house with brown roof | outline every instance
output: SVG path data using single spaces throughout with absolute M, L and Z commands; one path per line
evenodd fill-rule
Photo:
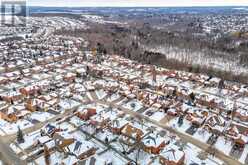
M 156 154 L 156 155 L 160 154 L 160 153 L 166 146 L 167 145 L 168 145 L 170 141 L 165 139 L 166 138 L 159 136 L 161 135 L 150 134 L 150 135 L 142 139 L 142 141 L 144 145 L 144 146 L 143 150 L 148 153 L 152 154 Z

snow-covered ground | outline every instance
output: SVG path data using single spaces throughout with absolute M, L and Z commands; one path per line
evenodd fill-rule
M 106 97 L 107 95 L 107 94 L 102 88 L 101 90 L 97 90 L 96 93 L 96 94 L 98 98 L 98 99 L 102 99 Z
M 165 117 L 165 116 L 164 112 L 156 111 L 158 112 L 156 112 L 151 116 L 149 117 L 154 120 L 159 121 Z
M 24 150 L 30 147 L 32 147 L 33 144 L 37 142 L 37 140 L 41 137 L 40 135 L 40 131 L 37 131 L 33 132 L 29 134 L 24 135 L 24 143 L 18 144 L 18 147 L 16 144 L 12 143 L 10 145 L 11 149 L 16 153 L 18 154 Z
M 88 21 L 95 22 L 101 24 L 106 24 L 110 23 L 111 24 L 126 25 L 126 23 L 114 21 L 103 20 L 105 19 L 101 16 L 95 15 L 85 14 L 81 15 L 84 17 L 86 17 L 84 18 Z
M 140 101 L 136 100 L 132 100 L 127 103 L 125 103 L 124 102 L 123 107 L 133 111 L 137 111 L 143 107 L 142 103 Z
M 201 164 L 212 165 L 222 165 L 224 162 L 214 157 L 208 156 L 207 157 L 205 160 L 201 160 L 199 157 L 199 154 L 204 151 L 202 151 L 202 150 L 192 144 L 190 144 L 188 143 L 184 148 L 184 152 L 186 156 L 186 161 L 184 162 L 188 165 L 189 165 L 193 163 Z M 203 154 L 206 156 L 206 153 Z
M 54 117 L 54 115 L 50 113 L 46 112 L 35 112 L 31 114 L 30 117 L 32 119 L 39 120 L 37 121 L 43 122 L 50 119 Z
M 222 59 L 224 58 L 219 58 L 215 57 L 215 58 L 206 57 L 206 55 L 202 52 L 195 52 L 187 53 L 187 51 L 179 49 L 179 48 L 174 47 L 167 48 L 169 47 L 162 46 L 154 48 L 155 47 L 151 48 L 145 46 L 145 48 L 151 51 L 158 52 L 165 54 L 166 58 L 169 59 L 175 59 L 179 61 L 184 61 L 184 59 L 188 59 L 190 63 L 202 66 L 211 67 L 216 69 L 225 71 L 229 71 L 235 74 L 242 74 L 240 73 L 246 74 L 247 72 L 247 68 L 243 67 L 239 64 L 239 60 L 234 55 L 233 60 L 229 60 L 228 58 Z M 179 52 L 181 53 L 176 53 Z
M 0 133 L 2 136 L 8 134 L 13 134 L 17 132 L 18 131 L 18 127 L 19 125 L 20 129 L 24 129 L 34 126 L 31 122 L 27 121 L 28 120 L 21 119 L 14 123 L 10 123 L 2 119 L 0 119 Z
M 107 99 L 108 102 L 112 102 L 120 98 L 120 95 L 116 93 L 113 94 L 109 97 Z
M 193 136 L 194 138 L 199 140 L 205 143 L 206 143 L 209 138 L 210 138 L 211 134 L 211 133 L 208 132 L 208 131 L 201 128 L 199 128 Z
M 248 156 L 248 144 L 246 144 L 244 150 L 244 151 L 241 156 L 239 160 L 241 163 L 245 164 L 245 161 Z
M 178 118 L 173 118 L 173 119 L 169 121 L 168 126 L 169 126 L 176 129 L 181 132 L 184 133 L 185 133 L 185 132 L 191 125 L 192 124 L 188 121 L 184 119 L 183 123 L 180 127 L 178 124 Z
M 62 110 L 66 110 L 70 109 L 75 108 L 75 107 L 80 105 L 80 103 L 70 99 L 65 99 L 67 100 L 61 100 L 59 104 L 59 106 L 60 106 Z
M 233 146 L 232 142 L 228 140 L 224 140 L 226 139 L 222 136 L 218 137 L 217 141 L 214 145 L 218 150 L 223 151 L 224 151 L 225 154 L 229 155 L 230 152 Z

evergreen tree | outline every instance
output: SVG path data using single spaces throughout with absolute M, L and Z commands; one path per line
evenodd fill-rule
M 180 115 L 178 119 L 178 124 L 180 127 L 183 123 L 184 116 L 182 115 Z
M 222 78 L 219 82 L 218 87 L 219 89 L 223 89 L 225 87 L 224 80 Z
M 193 103 L 195 100 L 195 94 L 193 92 L 189 95 L 191 100 Z
M 17 141 L 20 145 L 20 143 L 24 143 L 23 133 L 18 125 L 17 139 Z

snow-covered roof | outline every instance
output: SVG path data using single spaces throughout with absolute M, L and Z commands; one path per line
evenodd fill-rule
M 178 147 L 174 145 L 170 145 L 170 146 L 165 148 L 160 154 L 160 156 L 161 156 L 170 161 L 172 161 L 176 163 L 177 163 L 184 157 L 185 153 L 182 151 L 180 151 Z

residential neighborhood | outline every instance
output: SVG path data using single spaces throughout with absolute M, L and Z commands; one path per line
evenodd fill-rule
M 150 65 L 141 64 L 116 55 L 106 55 L 100 54 L 96 51 L 81 51 L 79 46 L 85 44 L 82 39 L 67 37 L 53 36 L 48 39 L 44 39 L 42 44 L 27 44 L 20 42 L 0 46 L 3 52 L 11 47 L 16 55 L 5 60 L 1 67 L 1 107 L 0 132 L 3 145 L 11 148 L 11 154 L 15 154 L 20 162 L 31 164 L 75 164 L 79 163 L 112 164 L 130 164 L 134 163 L 143 164 L 190 164 L 195 163 L 222 164 L 228 161 L 232 161 L 237 164 L 246 164 L 248 160 L 248 132 L 247 128 L 248 116 L 247 109 L 248 90 L 246 86 L 233 84 L 214 77 L 171 70 Z M 32 51 L 35 46 L 41 48 L 38 52 Z M 26 57 L 22 56 L 25 51 L 31 54 Z
M 83 21 L 69 17 L 52 16 L 44 18 L 43 17 L 29 17 L 27 28 L 22 29 L 14 28 L 2 28 L 0 32 L 0 153 L 0 164 L 27 165 L 248 165 L 248 88 L 246 84 L 226 80 L 219 77 L 206 74 L 166 68 L 159 65 L 145 63 L 103 50 L 99 42 L 93 49 L 88 48 L 89 43 L 86 38 L 73 35 L 66 35 L 56 34 L 57 30 L 74 30 L 90 28 Z M 116 24 L 116 22 L 104 22 L 100 18 L 85 14 L 84 16 L 87 21 Z

